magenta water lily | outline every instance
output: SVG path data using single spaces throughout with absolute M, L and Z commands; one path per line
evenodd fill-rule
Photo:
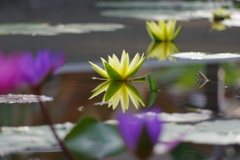
M 23 56 L 23 54 L 19 52 L 11 53 L 10 56 L 5 56 L 3 52 L 1 50 L 0 53 L 0 72 L 2 76 L 1 75 L 0 82 L 0 93 L 6 93 L 10 92 L 20 85 L 19 84 L 21 77 L 21 72 L 20 67 L 22 63 L 18 60 Z
M 158 139 L 162 131 L 162 122 L 159 118 L 157 113 L 159 113 L 159 111 L 149 111 L 139 114 L 131 115 L 127 113 L 118 115 L 118 119 L 119 123 L 118 127 L 121 135 L 127 147 L 141 159 L 145 159 L 151 155 L 154 146 L 158 141 Z

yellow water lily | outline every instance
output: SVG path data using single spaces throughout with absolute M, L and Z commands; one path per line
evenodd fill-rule
M 231 14 L 227 13 L 225 13 L 225 11 L 221 9 L 218 9 L 212 12 L 213 16 L 213 20 L 216 21 L 221 21 L 225 19 L 230 19 L 231 18 Z
M 171 42 L 151 42 L 147 49 L 147 59 L 156 58 L 161 61 L 165 61 L 167 59 L 171 61 L 175 61 L 175 58 L 174 57 L 170 57 L 170 55 L 177 53 L 179 53 L 180 52 L 178 48 L 175 43 Z
M 99 104 L 103 104 L 107 103 L 108 105 L 108 107 L 113 107 L 111 108 L 116 109 L 119 104 L 121 103 L 122 110 L 124 113 L 127 109 L 128 110 L 130 103 L 130 98 L 132 102 L 136 109 L 138 109 L 140 105 L 145 106 L 145 104 L 141 95 L 135 87 L 128 81 L 113 81 L 109 80 L 104 82 L 99 85 L 92 91 L 93 93 L 91 97 L 88 99 L 91 99 L 104 92 L 105 92 L 101 103 Z
M 165 23 L 163 20 L 159 20 L 157 25 L 154 21 L 146 22 L 146 27 L 149 34 L 151 38 L 155 41 L 172 41 L 176 38 L 180 31 L 182 27 L 183 26 L 179 26 L 176 30 L 176 20 L 169 20 L 169 21 Z
M 133 75 L 137 73 L 138 69 L 139 70 L 146 58 L 143 53 L 141 57 L 139 57 L 141 56 L 137 53 L 134 57 L 131 63 L 129 63 L 130 61 L 129 54 L 124 51 L 126 50 L 123 50 L 121 58 L 121 60 L 120 61 L 114 53 L 113 56 L 108 56 L 108 62 L 106 62 L 106 60 L 102 58 L 101 57 L 102 64 L 103 62 L 104 69 L 103 69 L 97 65 L 91 62 L 89 62 L 92 66 L 94 70 L 107 79 L 116 80 L 129 80 Z

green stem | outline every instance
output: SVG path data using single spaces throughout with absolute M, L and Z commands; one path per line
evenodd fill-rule
M 61 146 L 62 150 L 65 154 L 69 160 L 76 160 L 75 158 L 67 148 L 63 142 L 61 140 L 57 134 L 53 126 L 52 122 L 48 113 L 39 96 L 38 96 L 40 92 L 39 93 L 39 88 L 35 88 L 33 89 L 36 94 L 37 92 L 36 96 L 38 97 L 38 101 L 41 109 L 42 114 L 46 122 L 49 126 L 53 134 L 60 146 Z

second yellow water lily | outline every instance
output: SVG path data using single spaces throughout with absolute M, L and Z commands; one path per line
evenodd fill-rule
M 155 41 L 172 41 L 176 38 L 180 31 L 182 27 L 183 26 L 179 26 L 176 30 L 176 20 L 170 20 L 167 22 L 162 21 L 164 20 L 159 20 L 158 24 L 153 21 L 147 22 L 146 23 L 146 27 L 149 34 L 151 38 Z
M 130 61 L 129 54 L 123 50 L 121 58 L 121 60 L 120 61 L 114 53 L 112 57 L 110 56 L 108 56 L 108 63 L 105 59 L 101 58 L 104 68 L 105 69 L 103 69 L 97 65 L 91 62 L 89 62 L 92 66 L 94 70 L 107 79 L 116 80 L 128 80 L 134 75 L 135 75 L 142 65 L 146 58 L 145 56 L 144 58 L 144 54 L 140 57 L 141 56 L 137 53 L 133 59 L 131 63 L 129 63 Z
M 225 13 L 225 11 L 221 9 L 218 9 L 212 12 L 213 16 L 213 21 L 221 21 L 225 19 L 231 19 L 231 14 L 229 13 Z

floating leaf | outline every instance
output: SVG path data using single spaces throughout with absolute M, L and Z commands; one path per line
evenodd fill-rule
M 117 154 L 121 152 L 125 149 L 122 141 L 120 135 L 119 135 L 116 127 L 111 125 L 105 124 L 96 120 L 96 119 L 88 117 L 82 119 L 71 131 L 66 137 L 64 141 L 71 152 L 79 159 L 90 160 L 102 158 L 108 156 Z
M 218 53 L 214 54 L 208 53 L 190 52 L 180 52 L 182 53 L 177 53 L 170 56 L 172 57 L 184 59 L 199 60 L 207 59 L 206 60 L 216 59 L 220 59 L 235 58 L 240 58 L 240 54 L 232 53 Z
M 113 31 L 115 30 L 124 28 L 124 25 L 120 24 L 108 23 L 82 23 L 63 24 L 53 25 L 45 23 L 8 23 L 4 24 L 0 24 L 0 35 L 5 35 L 10 34 L 17 35 L 15 34 L 27 35 L 31 35 L 35 36 L 36 35 L 53 36 L 59 34 L 74 34 L 87 33 L 93 31 Z
M 39 102 L 39 98 L 41 101 L 42 102 L 53 101 L 53 98 L 52 97 L 48 97 L 44 95 L 39 95 L 41 96 L 35 95 L 19 94 L 8 94 L 6 95 L 0 95 L 0 103 L 35 103 Z
M 52 133 L 48 125 L 45 125 L 41 126 L 35 126 L 31 127 L 27 126 L 15 127 L 1 127 L 0 139 L 1 143 L 0 148 L 0 155 L 2 156 L 13 153 L 37 152 L 46 151 L 61 151 L 61 149 L 58 145 L 58 143 Z M 54 127 L 56 131 L 60 138 L 61 139 L 63 139 L 68 132 L 73 128 L 74 124 L 70 123 L 65 123 L 63 124 L 55 124 Z

